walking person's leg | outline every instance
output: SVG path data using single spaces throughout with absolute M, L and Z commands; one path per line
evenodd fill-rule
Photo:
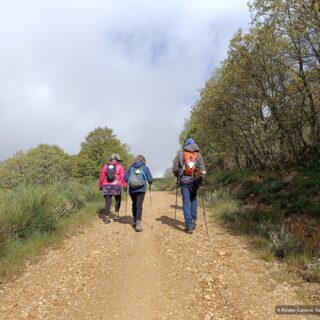
M 197 215 L 198 197 L 197 199 L 198 184 L 197 183 L 193 183 L 191 188 L 190 197 L 190 207 L 192 222 L 193 229 L 197 228 L 196 227 Z
M 181 190 L 183 206 L 183 210 L 186 228 L 186 231 L 192 233 L 193 228 L 192 225 L 192 221 L 190 204 L 190 200 L 191 186 L 189 185 L 183 184 L 185 185 L 181 185 Z
M 120 219 L 119 210 L 120 212 L 121 200 L 121 192 L 119 195 L 115 195 L 115 210 L 114 221 L 119 221 Z
M 132 201 L 132 209 L 133 223 L 133 227 L 135 227 L 136 223 L 136 213 L 137 209 L 136 205 L 137 201 L 137 194 L 135 193 L 129 193 Z
M 144 191 L 143 193 L 137 193 L 136 196 L 136 224 L 135 228 L 138 232 L 142 231 L 141 223 L 142 217 L 142 207 L 145 196 L 145 195 Z
M 105 201 L 104 217 L 103 220 L 106 224 L 110 222 L 110 210 L 112 198 L 112 195 L 104 195 Z

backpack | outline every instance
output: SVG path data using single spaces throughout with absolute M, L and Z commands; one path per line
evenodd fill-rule
M 109 182 L 114 182 L 116 178 L 116 166 L 118 165 L 110 163 L 108 165 L 107 163 L 106 179 Z
M 198 152 L 193 152 L 183 151 L 183 158 L 184 162 L 183 171 L 183 175 L 188 176 L 192 176 L 197 167 L 197 162 Z
M 128 184 L 130 188 L 137 189 L 142 187 L 145 185 L 147 178 L 141 167 L 137 168 L 132 167 L 130 170 L 130 176 L 129 174 Z

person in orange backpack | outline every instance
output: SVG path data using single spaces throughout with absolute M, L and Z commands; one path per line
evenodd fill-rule
M 183 204 L 183 210 L 185 222 L 185 231 L 191 235 L 196 226 L 197 216 L 197 192 L 202 180 L 202 176 L 206 174 L 206 170 L 203 159 L 198 146 L 192 138 L 188 138 L 183 149 L 179 151 L 176 157 L 175 157 L 172 169 L 173 174 L 178 178 L 178 183 L 181 189 Z
M 104 165 L 101 170 L 99 180 L 99 186 L 105 199 L 105 205 L 103 221 L 107 224 L 110 222 L 110 209 L 111 205 L 112 197 L 115 197 L 115 213 L 113 219 L 115 221 L 120 221 L 120 217 L 119 213 L 121 202 L 121 189 L 122 187 L 126 188 L 127 184 L 124 180 L 124 176 L 125 172 L 123 165 L 121 163 L 121 157 L 117 154 L 112 154 L 110 158 L 109 162 Z

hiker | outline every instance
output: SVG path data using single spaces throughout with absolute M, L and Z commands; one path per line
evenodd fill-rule
M 121 189 L 122 187 L 126 188 L 126 183 L 124 179 L 125 170 L 121 162 L 121 157 L 117 154 L 112 154 L 108 163 L 104 164 L 100 173 L 99 184 L 100 189 L 105 199 L 105 206 L 103 220 L 107 225 L 110 221 L 110 209 L 113 195 L 115 198 L 115 213 L 113 219 L 115 221 L 120 221 L 120 217 L 119 212 L 121 204 Z
M 146 190 L 146 182 L 148 181 L 149 185 L 151 185 L 153 181 L 153 178 L 148 167 L 146 165 L 146 160 L 143 155 L 139 155 L 135 158 L 134 162 L 128 170 L 126 171 L 124 179 L 128 184 L 129 189 L 129 193 L 132 200 L 132 208 L 133 222 L 134 220 L 133 226 L 137 232 L 142 231 L 141 223 L 142 215 L 142 207 L 145 196 Z
M 197 215 L 197 191 L 202 182 L 202 176 L 206 174 L 205 165 L 198 146 L 192 138 L 188 138 L 183 149 L 178 152 L 176 157 L 175 157 L 172 169 L 173 174 L 177 177 L 177 186 L 181 186 L 181 191 L 183 203 L 183 210 L 185 222 L 185 231 L 191 235 L 196 227 Z

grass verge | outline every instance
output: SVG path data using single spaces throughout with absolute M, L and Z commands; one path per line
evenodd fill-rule
M 303 242 L 294 237 L 284 226 L 284 216 L 281 211 L 273 207 L 249 206 L 236 197 L 235 193 L 230 191 L 227 187 L 222 187 L 212 192 L 207 191 L 205 195 L 206 201 L 214 214 L 222 223 L 225 226 L 235 234 L 245 236 L 249 239 L 249 241 L 258 252 L 258 255 L 267 262 L 272 262 L 275 258 L 287 262 L 288 270 L 300 274 L 304 280 L 310 282 L 316 282 L 320 283 L 320 260 L 318 255 L 308 250 Z
M 82 228 L 95 218 L 101 206 L 101 201 L 89 202 L 83 207 L 72 214 L 58 221 L 54 230 L 38 232 L 40 231 L 33 232 L 27 239 L 19 238 L 20 237 L 9 238 L 3 243 L 0 254 L 0 277 L 7 279 L 21 272 L 25 267 L 28 264 L 36 262 L 46 249 L 50 246 L 57 247 L 65 237 L 81 232 Z

